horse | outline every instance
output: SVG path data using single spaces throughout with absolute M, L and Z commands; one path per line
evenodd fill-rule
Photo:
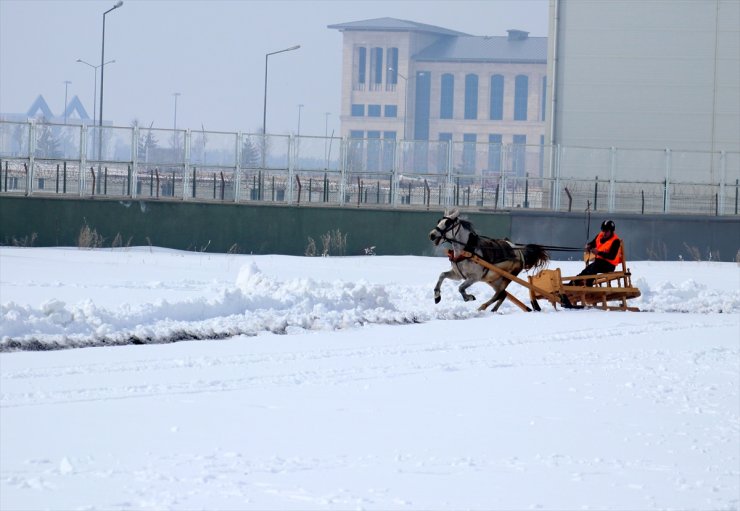
M 483 311 L 495 302 L 492 312 L 496 312 L 507 296 L 506 288 L 511 281 L 465 257 L 462 252 L 473 253 L 488 262 L 515 276 L 523 270 L 535 269 L 544 267 L 550 259 L 546 248 L 535 244 L 517 245 L 506 239 L 493 239 L 478 235 L 470 222 L 461 218 L 458 209 L 446 212 L 434 229 L 430 230 L 429 237 L 435 246 L 448 242 L 453 248 L 447 252 L 452 266 L 450 270 L 441 273 L 434 289 L 435 304 L 441 301 L 441 286 L 444 279 L 463 280 L 458 289 L 465 302 L 475 300 L 475 296 L 466 292 L 467 288 L 476 282 L 482 281 L 490 285 L 494 291 L 494 295 L 477 309 Z

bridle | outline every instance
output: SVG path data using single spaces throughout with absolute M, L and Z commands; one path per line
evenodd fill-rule
M 453 238 L 447 237 L 447 233 L 450 233 L 454 229 L 458 230 L 461 228 L 460 219 L 458 218 L 452 218 L 447 216 L 443 216 L 433 230 L 439 232 L 440 236 L 444 242 L 455 243 L 463 245 L 453 237 L 458 233 L 455 231 L 451 233 Z M 443 220 L 445 221 L 444 228 L 440 230 L 439 223 Z

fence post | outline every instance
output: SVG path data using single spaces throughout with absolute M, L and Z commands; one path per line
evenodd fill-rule
M 81 124 L 80 141 L 80 148 L 78 174 L 78 195 L 83 196 L 86 189 L 86 171 L 85 173 L 87 150 L 87 140 L 88 128 L 87 124 Z
M 615 192 L 616 194 L 615 185 L 616 164 L 617 156 L 617 150 L 615 147 L 611 147 L 610 160 L 610 175 L 608 195 L 608 212 L 613 213 L 615 209 Z
M 593 206 L 594 204 L 593 210 L 597 212 L 598 188 L 598 176 L 595 176 L 594 193 L 594 197 Z
M 345 138 L 346 139 L 340 139 L 340 170 L 339 193 L 339 206 L 344 205 L 345 201 L 346 187 L 346 169 L 348 161 L 349 147 L 348 149 L 349 139 Z M 299 180 L 298 183 L 300 185 Z
M 128 177 L 128 191 L 127 195 L 132 198 L 134 198 L 136 194 L 136 187 L 133 185 L 137 178 L 138 172 L 138 156 L 139 130 L 138 125 L 134 125 L 132 132 L 132 150 L 131 161 L 132 159 L 131 171 Z
M 187 194 L 187 180 L 189 176 L 189 171 L 191 164 L 191 155 L 192 133 L 190 129 L 188 128 L 185 133 L 184 148 L 184 158 L 183 165 L 181 169 L 182 177 L 182 192 L 181 199 L 185 201 Z M 172 197 L 175 198 L 175 183 L 173 178 L 173 190 Z
M 720 173 L 719 194 L 718 215 L 724 215 L 726 198 L 725 196 L 726 168 L 726 153 L 723 149 L 720 153 Z
M 554 185 L 554 189 L 552 206 L 555 211 L 559 210 L 561 202 L 560 179 L 561 171 L 560 167 L 561 159 L 561 148 L 560 144 L 556 144 L 553 150 L 554 152 L 553 157 L 554 163 L 553 168 L 555 180 Z
M 288 156 L 289 154 L 288 165 L 288 176 L 286 184 L 286 195 L 285 199 L 288 204 L 292 203 L 293 179 L 295 172 L 295 164 L 299 161 L 300 155 L 299 139 L 295 136 L 291 134 L 288 141 L 289 145 Z
M 29 129 L 29 167 L 26 174 L 26 183 L 25 196 L 29 196 L 32 192 L 32 182 L 34 173 L 36 142 L 36 124 L 34 120 L 31 119 Z
M 670 183 L 671 161 L 671 151 L 668 147 L 665 150 L 665 169 L 664 192 L 664 213 L 668 213 L 670 210 L 670 198 L 669 187 Z
M 236 135 L 236 142 L 235 153 L 236 157 L 235 168 L 235 184 L 234 201 L 238 203 L 240 198 L 240 191 L 242 174 L 241 170 L 242 152 L 242 144 L 243 134 L 240 130 Z M 193 197 L 195 197 L 195 184 L 193 184 Z M 195 169 L 193 172 L 193 181 L 196 177 Z M 205 164 L 205 161 L 200 163 Z

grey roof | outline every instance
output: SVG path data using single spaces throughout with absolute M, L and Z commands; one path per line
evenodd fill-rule
M 524 62 L 547 63 L 547 37 L 529 37 L 517 40 L 512 40 L 505 36 L 465 36 L 452 38 L 445 38 L 420 51 L 412 58 L 417 61 L 468 61 L 491 62 Z
M 451 36 L 467 36 L 468 34 L 448 29 L 441 27 L 388 17 L 380 18 L 359 21 L 328 25 L 328 28 L 342 31 L 349 30 L 368 31 L 423 32 Z

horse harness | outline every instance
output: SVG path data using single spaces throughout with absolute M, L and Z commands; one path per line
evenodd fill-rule
M 497 259 L 504 260 L 510 255 L 513 255 L 519 259 L 523 268 L 525 264 L 524 256 L 521 250 L 515 250 L 517 247 L 507 241 L 507 246 L 501 243 L 488 237 L 483 237 L 471 230 L 467 242 L 464 244 L 453 238 L 448 238 L 447 233 L 452 231 L 456 226 L 458 230 L 461 227 L 460 218 L 452 218 L 445 216 L 445 227 L 441 230 L 437 225 L 435 228 L 440 234 L 444 241 L 462 246 L 465 253 L 474 254 L 478 248 L 481 252 L 481 258 L 489 262 L 495 263 Z M 448 258 L 460 274 L 464 276 L 464 273 L 458 263 L 471 257 L 462 255 L 455 256 L 453 250 L 448 250 Z M 491 271 L 484 267 L 483 278 Z M 454 231 L 452 235 L 457 235 Z

